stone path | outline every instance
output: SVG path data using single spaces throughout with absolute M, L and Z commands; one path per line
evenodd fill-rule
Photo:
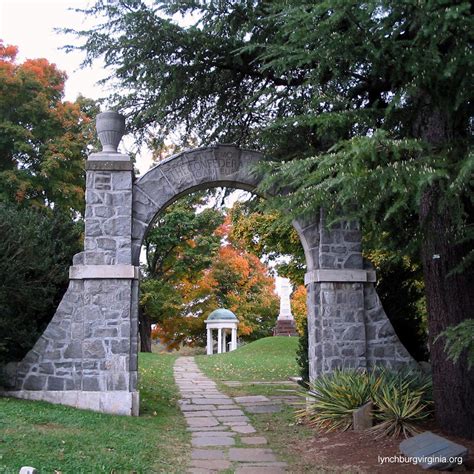
M 245 406 L 247 411 L 253 406 L 269 407 L 269 410 L 275 410 L 269 399 L 263 396 L 243 397 L 232 398 L 218 391 L 214 382 L 203 374 L 198 368 L 193 357 L 182 357 L 177 359 L 174 368 L 175 379 L 181 393 L 180 407 L 187 420 L 188 429 L 192 434 L 192 455 L 187 472 L 197 474 L 213 473 L 223 471 L 239 474 L 278 474 L 286 472 L 286 463 L 279 462 L 274 452 L 268 447 L 266 438 L 259 436 L 240 406 Z

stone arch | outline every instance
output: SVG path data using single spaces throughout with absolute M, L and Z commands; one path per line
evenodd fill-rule
M 141 244 L 146 232 L 159 212 L 181 196 L 196 190 L 217 186 L 225 186 L 254 191 L 260 182 L 252 167 L 264 158 L 260 152 L 241 149 L 231 145 L 219 145 L 180 153 L 161 162 L 135 182 L 130 157 L 109 150 L 90 155 L 87 164 L 85 237 L 84 251 L 74 257 L 69 286 L 50 324 L 35 345 L 20 363 L 7 365 L 0 379 L 5 394 L 22 398 L 42 400 L 111 413 L 130 415 L 138 415 L 138 333 L 139 257 Z M 327 229 L 322 210 L 312 218 L 294 222 L 304 249 L 307 265 L 305 282 L 308 292 L 308 316 L 310 375 L 312 379 L 337 367 L 369 368 L 375 365 L 394 367 L 415 363 L 401 344 L 384 312 L 374 288 L 375 273 L 363 265 L 360 232 L 357 223 L 343 222 Z
M 140 178 L 133 184 L 132 259 L 134 265 L 138 265 L 141 245 L 146 232 L 159 212 L 181 197 L 194 191 L 216 187 L 231 187 L 254 192 L 259 183 L 259 179 L 253 170 L 254 166 L 265 158 L 260 152 L 237 148 L 231 145 L 218 145 L 213 147 L 201 148 L 179 153 L 159 163 Z

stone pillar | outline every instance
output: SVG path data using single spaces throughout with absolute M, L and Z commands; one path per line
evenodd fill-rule
M 237 347 L 237 327 L 233 327 L 232 329 L 231 338 L 231 351 L 235 350 Z
M 212 334 L 212 330 L 211 328 L 207 328 L 207 355 L 212 355 L 213 353 L 213 345 Z
M 227 351 L 227 345 L 226 338 L 227 332 L 225 328 L 223 328 L 222 333 L 222 353 L 226 353 Z
M 136 309 L 132 310 L 131 301 L 138 296 L 138 268 L 132 267 L 131 252 L 133 165 L 129 156 L 118 153 L 117 146 L 124 131 L 124 118 L 112 111 L 97 116 L 97 128 L 104 150 L 89 156 L 86 166 L 85 250 L 75 256 L 69 273 L 70 281 L 69 286 L 52 320 L 33 348 L 17 366 L 14 381 L 7 387 L 10 395 L 22 398 L 41 400 L 104 412 L 127 415 L 138 414 L 137 369 L 137 324 Z
M 336 368 L 366 368 L 366 340 L 364 316 L 364 283 L 370 280 L 371 276 L 363 267 L 361 243 L 361 235 L 358 223 L 345 221 L 340 222 L 327 228 L 324 212 L 321 210 L 320 229 L 319 262 L 319 270 L 308 273 L 306 277 L 308 283 L 316 283 L 319 287 L 316 291 L 319 313 L 316 319 L 317 332 L 319 336 L 316 341 L 316 351 L 319 356 L 316 361 L 316 374 L 328 372 Z
M 121 398 L 118 392 L 123 392 L 123 403 L 130 393 L 138 404 L 137 380 L 138 362 L 137 358 L 138 330 L 131 306 L 132 294 L 138 292 L 139 269 L 132 266 L 131 251 L 133 165 L 129 156 L 117 152 L 117 146 L 123 132 L 124 118 L 113 112 L 107 112 L 97 116 L 97 130 L 103 146 L 103 152 L 91 154 L 86 164 L 86 211 L 84 252 L 76 256 L 70 271 L 70 279 L 83 282 L 84 313 L 82 346 L 83 350 L 82 390 L 116 392 L 112 396 L 117 404 Z
M 222 328 L 218 328 L 217 348 L 217 353 L 222 353 Z
M 354 222 L 341 222 L 327 228 L 323 210 L 318 220 L 314 219 L 307 227 L 304 223 L 299 223 L 295 226 L 299 233 L 304 247 L 308 269 L 305 279 L 307 290 L 310 379 L 313 380 L 320 374 L 328 372 L 336 368 L 367 368 L 366 353 L 367 349 L 365 329 L 364 304 L 364 283 L 375 280 L 375 273 L 364 269 L 361 250 L 361 235 L 358 224 Z
M 307 314 L 308 336 L 308 352 L 310 380 L 314 380 L 317 376 L 316 369 L 321 358 L 320 347 L 316 345 L 316 341 L 321 341 L 321 337 L 319 326 L 317 322 L 319 311 L 318 305 L 319 297 L 319 286 L 313 282 L 307 281 L 305 284 L 307 291 Z M 298 233 L 302 245 L 304 250 L 307 269 L 308 274 L 313 271 L 319 269 L 319 251 L 320 229 L 319 215 L 305 220 L 300 219 L 293 222 L 294 227 Z

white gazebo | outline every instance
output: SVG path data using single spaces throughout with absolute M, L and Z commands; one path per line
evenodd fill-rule
M 227 352 L 226 336 L 230 330 L 231 336 L 230 351 L 237 349 L 237 329 L 239 321 L 238 320 L 234 313 L 226 309 L 221 308 L 213 311 L 205 322 L 207 330 L 207 354 L 212 356 L 214 342 L 212 334 L 213 329 L 217 329 L 218 333 L 217 340 L 217 353 L 222 353 Z

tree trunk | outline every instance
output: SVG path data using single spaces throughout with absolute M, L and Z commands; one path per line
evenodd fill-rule
M 428 321 L 436 421 L 445 432 L 472 439 L 474 438 L 474 368 L 468 369 L 466 353 L 455 363 L 449 361 L 444 350 L 445 341 L 441 339 L 435 342 L 437 336 L 449 326 L 453 326 L 471 317 L 474 305 L 474 279 L 472 274 L 467 273 L 448 275 L 460 262 L 467 249 L 455 244 L 449 232 L 452 224 L 448 209 L 439 210 L 440 193 L 438 188 L 432 187 L 425 192 L 422 198 L 420 216 L 426 227 L 422 254 L 426 297 L 429 317 Z
M 151 345 L 151 321 L 143 311 L 139 308 L 139 323 L 140 345 L 140 352 L 152 352 Z
M 437 336 L 448 327 L 457 325 L 466 319 L 472 318 L 474 303 L 474 279 L 471 271 L 450 274 L 461 262 L 470 249 L 467 244 L 459 244 L 452 212 L 459 212 L 462 197 L 448 204 L 443 201 L 443 187 L 450 183 L 435 183 L 425 190 L 421 198 L 419 219 L 423 229 L 422 258 L 428 314 L 428 325 L 436 420 L 440 428 L 448 433 L 472 439 L 474 435 L 474 368 L 469 370 L 465 352 L 455 364 L 448 359 L 444 348 L 446 342 L 442 339 L 436 340 Z M 455 132 L 448 125 L 453 122 L 445 114 L 443 109 L 433 105 L 428 95 L 421 93 L 419 99 L 418 108 L 419 114 L 414 131 L 415 135 L 431 145 L 434 152 L 447 148 L 447 143 L 456 144 Z M 468 209 L 471 215 L 467 216 L 467 224 L 472 224 L 472 210 Z

